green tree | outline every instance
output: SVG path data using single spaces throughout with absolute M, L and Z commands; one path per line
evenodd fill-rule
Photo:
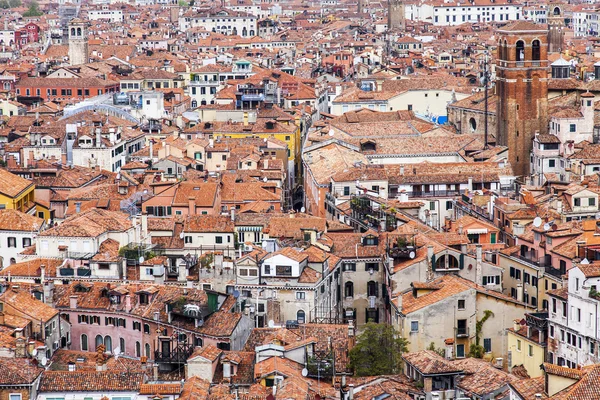
M 396 374 L 400 372 L 402 364 L 401 354 L 407 351 L 408 341 L 400 336 L 399 332 L 394 329 L 391 325 L 369 322 L 363 328 L 363 332 L 357 337 L 357 343 L 352 349 L 349 354 L 351 368 L 357 376 L 368 376 Z
M 29 3 L 29 7 L 27 11 L 22 15 L 25 17 L 34 17 L 43 15 L 43 11 L 39 10 L 39 4 L 34 0 Z

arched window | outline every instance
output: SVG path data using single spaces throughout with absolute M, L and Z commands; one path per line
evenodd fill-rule
M 112 352 L 112 339 L 111 337 L 107 335 L 104 339 L 104 344 L 107 352 Z
M 139 341 L 136 341 L 135 349 L 135 353 L 136 357 L 141 357 L 141 345 Z
M 74 36 L 75 36 L 76 33 L 75 28 L 71 28 L 71 35 Z
M 346 282 L 345 285 L 344 297 L 353 297 L 353 282 Z
M 16 264 L 16 260 L 15 258 L 11 258 L 10 261 L 10 263 L 11 265 Z
M 101 335 L 97 335 L 95 339 L 95 345 L 97 350 L 98 346 L 102 345 L 104 344 L 103 337 Z
M 560 14 L 561 12 L 559 7 L 555 7 L 553 11 L 553 15 L 556 16 L 560 16 Z
M 243 37 L 247 36 L 247 28 L 245 27 L 243 27 L 242 32 L 242 36 L 245 36 Z
M 82 36 L 82 30 L 81 28 L 77 28 L 77 36 Z
M 458 269 L 459 267 L 459 262 L 457 258 L 452 255 L 448 254 L 441 256 L 436 262 L 436 270 L 445 269 Z
M 377 282 L 373 281 L 369 281 L 367 284 L 367 296 L 373 296 L 378 297 L 378 286 Z
M 88 338 L 86 334 L 82 334 L 81 337 L 81 350 L 84 351 L 88 351 Z
M 297 321 L 300 325 L 301 324 L 305 323 L 305 312 L 303 310 L 299 310 L 297 313 Z
M 503 49 L 503 57 L 501 57 L 505 60 L 507 60 L 509 57 L 508 44 L 506 39 L 504 40 Z
M 192 100 L 191 105 L 192 108 L 196 108 L 197 106 L 197 100 Z
M 255 32 L 254 30 L 250 30 L 249 32 L 249 36 L 251 36 L 251 37 L 255 36 Z
M 147 344 L 145 344 L 145 355 L 149 360 L 151 357 L 151 353 L 150 346 L 147 342 Z
M 125 340 L 124 338 L 120 338 L 119 343 L 119 348 L 120 352 L 124 354 L 125 352 Z
M 477 124 L 475 119 L 474 118 L 470 118 L 469 123 L 469 127 L 470 125 L 471 132 L 475 132 L 477 127 Z
M 516 42 L 516 61 L 520 62 L 523 61 L 524 61 L 525 57 L 525 52 L 524 54 L 525 46 L 524 41 L 520 40 Z
M 541 50 L 540 41 L 536 39 L 532 43 L 532 60 L 537 61 L 539 61 L 541 56 Z
M 201 106 L 202 104 L 203 106 L 207 104 L 206 100 L 202 100 L 201 102 Z

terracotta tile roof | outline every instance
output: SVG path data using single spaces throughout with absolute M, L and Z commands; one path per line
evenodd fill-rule
M 278 255 L 281 255 L 286 257 L 297 262 L 301 263 L 307 259 L 308 255 L 299 249 L 291 247 L 285 247 L 272 253 L 267 254 L 264 259 L 272 258 Z
M 347 382 L 351 383 L 355 385 L 355 389 L 354 400 L 371 400 L 387 394 L 389 399 L 400 400 L 409 400 L 414 398 L 414 395 L 422 394 L 422 390 L 418 388 L 403 375 L 395 375 L 393 376 L 385 376 L 367 377 L 365 382 L 357 381 L 347 378 Z
M 430 350 L 423 350 L 423 351 L 408 353 L 402 355 L 402 358 L 424 375 L 436 374 L 460 373 L 463 369 Z
M 106 262 L 111 262 L 111 261 L 115 262 L 121 260 L 119 253 L 120 244 L 116 240 L 112 239 L 108 239 L 103 241 L 100 246 L 97 254 L 91 259 L 95 261 Z
M 178 187 L 177 187 L 173 201 L 173 205 L 181 205 L 188 206 L 190 198 L 194 198 L 194 204 L 198 207 L 213 207 L 217 197 L 219 186 L 216 182 L 186 181 L 179 183 Z
M 40 233 L 40 236 L 46 236 L 50 237 L 54 236 L 71 237 L 96 237 L 103 233 L 110 231 L 121 232 L 125 231 L 131 227 L 132 223 L 127 214 L 124 213 L 99 209 L 91 209 L 74 215 L 68 218 L 63 222 L 57 226 Z
M 270 357 L 255 364 L 255 370 L 254 374 L 255 378 L 261 378 L 272 374 L 276 372 L 286 377 L 301 376 L 301 371 L 304 365 L 283 357 Z
M 44 370 L 42 367 L 32 365 L 31 360 L 26 358 L 13 358 L 3 357 L 0 363 L 0 385 L 28 385 L 33 383 Z
M 43 219 L 12 209 L 0 210 L 0 230 L 19 231 L 29 231 L 27 232 L 39 231 L 44 221 Z
M 31 186 L 33 186 L 33 182 L 29 180 L 20 177 L 7 171 L 4 169 L 0 169 L 0 193 L 4 194 L 9 197 L 13 198 L 17 196 L 25 190 Z
M 489 362 L 474 358 L 467 358 L 465 359 L 459 359 L 452 361 L 452 364 L 463 370 L 464 374 L 458 380 L 457 386 L 470 396 L 474 395 L 480 397 L 493 393 L 502 388 L 507 384 L 520 380 L 513 375 L 493 367 Z
M 544 371 L 548 374 L 554 375 L 571 379 L 578 380 L 582 378 L 585 374 L 583 370 L 577 369 L 573 369 L 566 367 L 555 365 L 557 364 L 544 363 L 543 366 Z
M 422 309 L 456 294 L 470 290 L 474 290 L 478 293 L 480 293 L 513 303 L 523 304 L 510 297 L 498 292 L 489 290 L 466 279 L 453 275 L 446 275 L 429 282 L 440 286 L 440 289 L 422 295 L 418 297 L 414 297 L 412 291 L 408 291 L 402 295 L 402 313 L 407 314 Z
M 320 281 L 322 274 L 310 267 L 306 266 L 303 270 L 298 280 L 298 283 L 316 283 Z
M 95 372 L 97 367 L 96 365 L 97 353 L 95 352 L 78 351 L 62 349 L 58 349 L 52 357 L 48 370 L 55 371 L 69 371 L 69 363 L 74 363 L 77 371 L 84 372 Z M 121 357 L 117 359 L 111 355 L 105 355 L 105 363 L 107 371 L 116 372 L 143 372 L 143 367 L 140 361 L 136 359 Z
M 193 352 L 188 359 L 188 360 L 192 359 L 196 357 L 201 357 L 213 362 L 219 358 L 223 352 L 223 350 L 219 349 L 213 344 L 211 344 L 201 347 L 196 347 Z
M 58 259 L 38 258 L 17 263 L 9 266 L 0 271 L 0 276 L 27 277 L 41 277 L 41 265 L 45 265 L 46 269 L 45 272 L 45 276 L 49 278 L 53 278 L 57 276 L 57 268 L 62 264 L 64 260 Z
M 47 322 L 58 314 L 58 310 L 33 297 L 30 293 L 21 289 L 10 288 L 0 295 L 0 300 L 19 311 L 21 317 L 29 317 L 33 320 Z M 5 313 L 9 313 L 11 312 L 9 307 L 5 307 Z
M 208 399 L 211 382 L 208 381 L 196 376 L 193 376 L 186 380 L 183 386 L 183 389 L 179 398 L 181 400 L 203 400 Z
M 538 394 L 542 394 L 541 400 L 549 399 L 545 391 L 545 376 L 539 376 L 539 377 L 527 379 L 518 380 L 509 384 L 518 394 L 523 400 L 536 400 Z
M 243 313 L 234 313 L 222 311 L 218 311 L 210 315 L 204 323 L 198 330 L 200 332 L 206 335 L 216 337 L 230 337 L 233 333 L 239 322 L 243 317 Z
M 61 371 L 46 371 L 41 377 L 39 390 L 42 392 L 96 392 L 119 391 L 133 391 L 138 392 L 142 384 L 146 379 L 145 374 L 141 373 L 116 372 L 104 371 L 97 372 Z
M 179 395 L 182 391 L 182 385 L 178 383 L 174 384 L 169 384 L 165 383 L 159 384 L 140 384 L 139 395 L 154 395 L 158 394 L 163 395 Z
M 232 222 L 230 217 L 224 216 L 202 215 L 188 215 L 185 220 L 184 227 L 184 232 L 198 232 L 227 233 L 233 233 L 234 229 L 234 223 Z
M 222 360 L 228 359 L 237 364 L 237 370 L 234 375 L 232 370 L 231 382 L 232 384 L 245 385 L 251 385 L 254 381 L 254 374 L 255 354 L 254 352 L 234 351 L 223 352 Z M 222 363 L 219 363 L 215 372 L 212 382 L 218 384 L 223 382 L 223 368 Z
M 568 300 L 568 287 L 562 287 L 564 288 L 552 289 L 554 290 L 549 290 L 546 292 L 548 295 L 557 297 L 566 300 Z
M 558 393 L 552 396 L 552 400 L 596 400 L 599 398 L 600 378 L 600 364 L 597 364 L 584 367 L 580 370 L 571 370 L 581 372 L 580 378 L 577 382 Z M 576 379 L 577 372 L 574 372 L 567 374 L 573 377 L 572 379 Z M 544 364 L 544 368 L 546 368 L 546 364 Z M 570 377 L 565 375 L 560 375 L 563 376 Z
M 327 226 L 325 218 L 315 217 L 305 214 L 297 213 L 295 214 L 272 217 L 268 223 L 266 230 L 268 230 L 269 237 L 276 238 L 285 238 L 302 239 L 304 238 L 304 234 L 303 230 L 315 230 L 318 232 L 324 232 Z

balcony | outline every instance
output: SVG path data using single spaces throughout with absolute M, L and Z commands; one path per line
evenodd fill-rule
M 469 336 L 469 328 L 467 327 L 458 327 L 460 328 L 456 328 L 456 338 L 468 338 Z
M 434 190 L 430 191 L 419 191 L 407 192 L 408 198 L 421 198 L 442 197 L 452 197 L 461 195 L 460 191 L 456 190 Z
M 96 253 L 88 252 L 71 252 L 67 251 L 65 254 L 65 258 L 69 259 L 78 260 L 82 260 L 91 259 L 95 254 Z
M 244 101 L 263 101 L 266 99 L 265 98 L 264 94 L 242 94 L 241 98 L 243 102 Z

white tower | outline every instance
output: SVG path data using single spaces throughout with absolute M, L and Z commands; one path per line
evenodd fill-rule
M 69 39 L 68 43 L 69 45 L 69 61 L 70 65 L 77 65 L 89 63 L 88 29 L 89 23 L 78 18 L 74 18 L 68 23 Z

